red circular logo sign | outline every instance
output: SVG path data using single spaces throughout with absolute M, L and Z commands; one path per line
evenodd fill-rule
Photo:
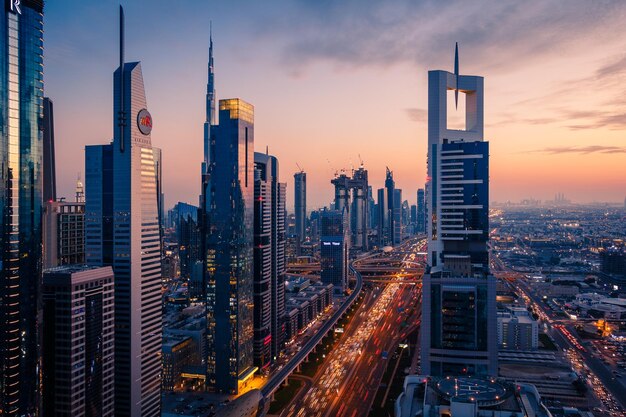
M 149 135 L 152 129 L 152 118 L 150 114 L 145 108 L 139 111 L 137 118 L 137 122 L 138 128 L 143 135 Z

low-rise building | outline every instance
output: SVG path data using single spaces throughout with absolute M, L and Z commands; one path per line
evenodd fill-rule
M 521 307 L 509 307 L 505 312 L 498 312 L 497 329 L 498 327 L 498 344 L 501 349 L 528 350 L 533 350 L 538 348 L 538 342 L 539 326 L 537 320 L 533 319 L 525 308 Z
M 466 376 L 462 377 L 444 377 L 440 378 L 418 375 L 410 375 L 405 378 L 403 392 L 397 399 L 395 405 L 395 417 L 431 416 L 466 417 L 553 417 L 544 405 L 536 388 L 530 384 L 520 384 L 501 379 L 485 379 Z

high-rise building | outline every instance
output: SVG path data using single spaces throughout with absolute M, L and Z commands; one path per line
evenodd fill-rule
M 462 374 L 497 376 L 497 319 L 495 278 L 489 274 L 488 252 L 487 245 L 489 228 L 488 221 L 489 159 L 488 142 L 483 140 L 483 77 L 458 75 L 458 57 L 455 61 L 455 74 L 444 71 L 429 71 L 428 180 L 426 186 L 427 208 L 428 264 L 423 283 L 421 358 L 422 373 L 435 376 L 462 375 Z M 448 90 L 465 93 L 466 107 L 466 130 L 452 130 L 447 128 L 447 104 Z
M 349 247 L 361 250 L 367 250 L 368 246 L 368 231 L 369 211 L 368 194 L 369 190 L 368 181 L 368 172 L 362 165 L 356 170 L 352 170 L 352 177 L 342 173 L 331 180 L 331 182 L 335 187 L 335 197 L 333 209 L 341 211 L 345 210 L 348 217 L 348 233 L 350 237 L 350 242 Z
M 42 293 L 44 318 L 43 323 L 43 401 L 42 412 L 46 416 L 72 417 L 76 416 L 93 417 L 114 415 L 114 279 L 112 267 L 98 267 L 81 265 L 59 266 L 44 272 Z
M 78 264 L 85 263 L 85 202 L 44 201 L 43 230 L 43 265 L 44 269 L 50 268 L 61 265 Z
M 255 290 L 254 296 L 255 328 L 255 365 L 261 368 L 266 368 L 278 356 L 281 346 L 284 341 L 284 332 L 282 319 L 285 309 L 285 243 L 285 208 L 286 184 L 279 182 L 279 165 L 276 157 L 261 153 L 255 153 L 255 223 L 254 262 Z
M 115 416 L 160 416 L 161 341 L 162 323 L 161 300 L 161 244 L 159 214 L 158 176 L 154 150 L 151 144 L 152 119 L 147 106 L 140 62 L 124 63 L 124 14 L 120 6 L 120 65 L 114 74 L 114 139 L 110 145 L 86 146 L 86 205 L 85 209 L 86 261 L 92 265 L 111 265 L 115 274 Z
M 53 111 L 53 103 L 48 97 L 44 97 L 43 104 L 43 185 L 43 202 L 56 201 L 56 181 L 55 158 L 54 122 Z
M 347 209 L 340 210 L 327 210 L 320 212 L 320 218 L 321 228 L 320 233 L 321 281 L 326 284 L 333 284 L 335 293 L 342 294 L 348 289 L 348 256 L 349 242 Z
M 425 233 L 425 208 L 424 201 L 425 203 L 424 196 L 424 189 L 418 189 L 417 194 L 417 233 Z
M 395 192 L 395 182 L 393 178 L 393 173 L 387 166 L 386 171 L 385 187 L 382 196 L 379 190 L 379 201 L 380 209 L 385 211 L 382 216 L 383 222 L 382 228 L 384 232 L 383 239 L 386 245 L 392 245 L 396 244 L 398 239 L 396 236 L 397 232 L 396 220 L 400 217 L 396 213 L 396 207 L 395 202 L 398 197 Z M 381 197 L 385 200 L 383 205 L 380 205 L 381 201 L 380 200 Z M 401 202 L 398 202 L 398 210 Z
M 306 237 L 306 221 L 307 217 L 306 210 L 306 174 L 303 170 L 294 174 L 294 201 L 295 223 L 295 233 L 298 246 Z
M 35 415 L 39 405 L 40 367 L 40 313 L 39 290 L 41 282 L 42 204 L 42 177 L 43 151 L 42 146 L 43 94 L 43 0 L 7 1 L 0 10 L 0 208 L 4 220 L 0 224 L 0 300 L 0 401 L 2 416 Z
M 240 99 L 219 100 L 219 124 L 211 126 L 209 153 L 209 168 L 203 180 L 202 207 L 202 237 L 204 244 L 207 322 L 207 387 L 219 392 L 237 393 L 242 385 L 256 370 L 253 366 L 253 264 L 254 212 L 254 107 Z
M 378 213 L 377 217 L 378 219 L 378 243 L 381 247 L 389 245 L 393 242 L 390 241 L 391 232 L 389 231 L 391 218 L 389 207 L 389 199 L 387 196 L 388 192 L 388 188 L 382 188 L 378 190 L 378 205 L 377 203 Z
M 394 189 L 393 191 L 392 220 L 392 241 L 393 245 L 397 245 L 401 243 L 402 239 L 403 232 L 402 211 L 402 189 Z

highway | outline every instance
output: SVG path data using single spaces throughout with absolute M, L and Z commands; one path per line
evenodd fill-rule
M 403 341 L 419 324 L 421 285 L 413 283 L 409 285 L 401 285 L 401 278 L 392 283 L 379 285 L 367 292 L 366 296 L 351 322 L 346 328 L 342 337 L 322 364 L 313 380 L 313 386 L 307 390 L 305 395 L 298 395 L 280 416 L 287 417 L 346 417 L 367 416 L 386 368 L 392 357 L 384 358 L 386 352 L 391 356 L 399 342 Z M 400 263 L 395 259 L 379 259 L 380 263 L 396 263 L 391 269 L 398 270 L 402 267 L 402 260 L 413 261 L 415 253 L 405 254 L 399 251 Z M 421 241 L 416 244 L 408 241 L 405 245 L 420 247 L 425 243 Z
M 344 302 L 331 317 L 330 319 L 325 322 L 317 333 L 301 348 L 299 352 L 295 354 L 293 358 L 272 376 L 268 380 L 266 384 L 261 389 L 264 400 L 259 407 L 263 408 L 267 400 L 284 381 L 311 352 L 323 338 L 327 332 L 331 330 L 356 299 L 362 290 L 363 284 L 363 280 L 361 275 L 353 266 L 351 262 L 350 267 L 356 278 L 356 285 L 352 292 Z

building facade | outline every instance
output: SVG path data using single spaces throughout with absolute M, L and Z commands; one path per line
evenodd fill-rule
M 488 143 L 483 140 L 483 77 L 458 75 L 458 66 L 455 74 L 444 71 L 429 71 L 428 182 L 426 186 L 427 208 L 428 264 L 423 283 L 421 361 L 422 373 L 435 376 L 462 375 L 497 375 L 497 320 L 495 278 L 489 274 L 488 249 L 488 157 Z M 452 130 L 447 128 L 447 95 L 449 89 L 465 93 L 466 105 L 466 130 Z
M 210 160 L 207 175 L 203 176 L 202 219 L 203 258 L 206 287 L 207 333 L 207 387 L 218 392 L 237 393 L 244 382 L 254 373 L 253 360 L 253 285 L 254 191 L 254 107 L 240 99 L 219 100 L 219 124 L 211 126 L 209 150 Z
M 123 11 L 120 7 L 120 65 L 114 74 L 114 140 L 110 145 L 86 146 L 86 205 L 85 210 L 86 260 L 89 265 L 111 265 L 115 274 L 115 416 L 160 416 L 160 411 L 162 310 L 161 312 L 161 236 L 159 216 L 159 201 L 155 155 L 151 142 L 152 119 L 148 111 L 140 62 L 124 63 Z
M 43 185 L 43 202 L 56 201 L 56 180 L 55 157 L 54 122 L 53 102 L 48 97 L 44 97 L 43 104 Z
M 43 230 L 44 244 L 43 268 L 46 269 L 61 265 L 77 264 L 81 264 L 85 262 L 85 202 L 47 201 L 44 204 Z
M 321 282 L 325 284 L 332 284 L 336 294 L 343 294 L 348 288 L 348 248 L 349 250 L 348 220 L 345 208 L 343 211 L 335 210 L 326 210 L 321 212 L 320 223 L 321 223 L 320 238 L 320 246 Z
M 43 0 L 25 0 L 20 2 L 6 1 L 0 11 L 0 209 L 4 221 L 0 223 L 0 298 L 4 300 L 0 304 L 0 409 L 5 416 L 34 414 L 39 407 L 40 361 L 40 332 L 41 310 L 39 289 L 41 285 L 42 199 L 43 181 L 42 177 L 43 149 L 42 143 L 43 97 Z
M 423 234 L 425 231 L 425 202 L 424 195 L 425 197 L 424 189 L 418 189 L 417 194 L 417 206 L 416 229 L 417 234 Z
M 266 183 L 268 190 L 268 197 L 270 202 L 270 223 L 271 271 L 270 284 L 271 306 L 270 312 L 271 318 L 271 361 L 276 359 L 285 341 L 285 331 L 282 319 L 285 308 L 285 288 L 286 248 L 285 212 L 286 204 L 286 184 L 279 182 L 279 164 L 276 157 L 260 153 L 255 153 L 255 168 L 259 173 L 259 181 Z M 258 266 L 255 259 L 255 268 Z
M 114 416 L 114 277 L 111 267 L 92 267 L 83 265 L 59 266 L 44 272 L 42 293 L 44 314 L 43 329 L 43 415 L 65 417 L 85 417 Z

